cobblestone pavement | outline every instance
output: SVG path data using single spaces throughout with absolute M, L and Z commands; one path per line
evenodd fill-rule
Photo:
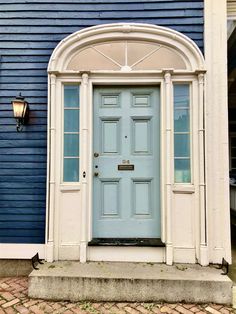
M 9 278 L 0 278 L 0 314 L 32 313 L 37 314 L 49 313 L 82 314 L 90 313 L 95 314 L 145 314 L 152 313 L 157 314 L 161 313 L 186 314 L 190 314 L 194 313 L 199 314 L 205 313 L 216 314 L 223 314 L 236 313 L 233 309 L 227 306 L 212 304 L 197 305 L 195 304 L 168 304 L 164 303 L 160 304 L 154 303 L 123 303 L 105 302 L 101 303 L 83 302 L 74 303 L 66 302 L 56 302 L 46 301 L 39 299 L 31 299 L 27 296 L 28 278 L 26 277 L 11 277 Z

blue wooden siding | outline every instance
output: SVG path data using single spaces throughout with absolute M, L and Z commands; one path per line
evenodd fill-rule
M 149 23 L 169 27 L 183 33 L 193 39 L 202 50 L 203 46 L 203 0 L 189 1 L 179 0 L 71 0 L 0 0 L 0 106 L 0 243 L 44 243 L 46 183 L 46 136 L 47 114 L 47 66 L 50 55 L 58 42 L 68 35 L 83 28 L 99 24 L 119 22 L 130 22 Z M 16 133 L 15 122 L 12 116 L 11 100 L 20 92 L 25 96 L 30 105 L 30 121 L 22 133 Z

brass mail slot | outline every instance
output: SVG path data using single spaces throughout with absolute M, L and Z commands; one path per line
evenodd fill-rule
M 134 169 L 134 165 L 132 164 L 120 164 L 122 165 L 118 165 L 118 170 L 121 171 L 133 171 Z

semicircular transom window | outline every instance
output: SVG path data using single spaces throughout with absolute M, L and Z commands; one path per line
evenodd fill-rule
M 72 57 L 67 66 L 67 70 L 82 71 L 94 70 L 123 71 L 131 71 L 160 70 L 166 68 L 172 68 L 182 70 L 188 69 L 183 56 L 179 52 L 174 49 L 158 43 L 145 41 L 138 41 L 130 40 L 128 41 L 108 41 L 87 46 L 81 49 Z

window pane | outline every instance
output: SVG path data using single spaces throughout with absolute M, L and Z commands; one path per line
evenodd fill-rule
M 64 85 L 64 156 L 63 179 L 64 182 L 79 182 L 79 131 L 80 127 L 79 122 L 80 118 L 79 101 L 79 85 Z M 67 134 L 72 132 L 77 134 Z M 70 158 L 71 157 L 78 157 L 76 158 Z M 69 158 L 64 158 L 68 156 Z M 77 108 L 79 109 L 72 109 Z
M 67 156 L 67 157 L 69 156 L 73 157 L 72 156 L 78 157 L 79 155 L 79 135 L 77 134 L 65 134 L 64 137 L 64 157 Z
M 178 183 L 190 183 L 191 181 L 190 164 L 190 159 L 175 159 L 175 182 Z
M 174 113 L 174 131 L 177 132 L 189 132 L 189 110 L 187 109 L 183 109 L 179 110 L 175 110 Z
M 65 85 L 64 88 L 64 107 L 79 107 L 79 86 L 67 85 Z
M 66 182 L 78 182 L 79 180 L 79 158 L 64 158 L 64 176 L 63 181 Z
M 177 157 L 190 157 L 190 145 L 189 134 L 175 134 L 174 139 L 174 156 Z
M 176 85 L 178 84 L 174 85 L 174 108 L 178 108 L 182 107 L 187 108 L 189 107 L 189 85 L 186 84 L 182 85 Z
M 75 109 L 66 109 L 68 110 L 64 110 L 64 132 L 79 132 L 79 110 Z
M 175 160 L 174 164 L 175 168 L 175 183 L 188 183 L 191 181 L 190 158 L 190 113 L 189 109 L 190 107 L 189 88 L 189 84 L 175 84 L 174 87 L 174 156 Z M 180 134 L 184 132 L 186 134 Z

